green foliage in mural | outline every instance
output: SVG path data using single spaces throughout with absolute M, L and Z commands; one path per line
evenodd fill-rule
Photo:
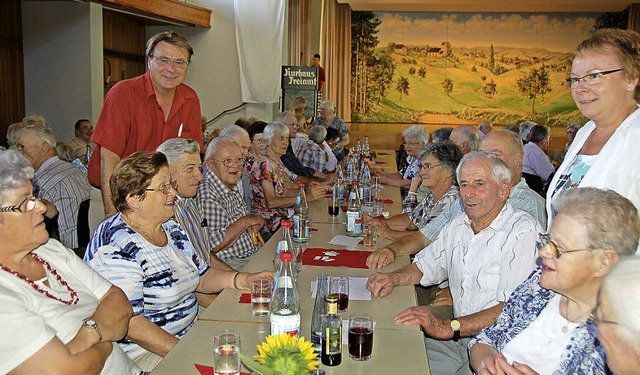
M 400 101 L 402 101 L 402 95 L 409 95 L 409 90 L 410 86 L 409 82 L 407 78 L 403 76 L 400 76 L 397 81 L 396 84 L 396 88 L 395 88 L 400 94 Z
M 517 79 L 516 84 L 519 91 L 529 99 L 532 101 L 531 108 L 531 113 L 535 115 L 535 105 L 536 99 L 544 99 L 544 96 L 552 91 L 549 80 L 549 74 L 543 65 L 541 68 L 534 68 L 527 74 Z

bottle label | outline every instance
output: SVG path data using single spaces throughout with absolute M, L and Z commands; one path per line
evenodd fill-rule
M 271 326 L 271 335 L 275 335 L 283 333 L 287 333 L 291 336 L 295 336 L 299 337 L 300 325 L 300 314 L 288 315 L 278 315 L 278 312 L 272 312 L 270 320 Z
M 338 327 L 327 327 L 325 330 L 326 340 L 325 353 L 329 355 L 341 354 L 342 344 L 342 327 L 340 326 Z
M 293 239 L 297 242 L 304 242 L 308 241 L 309 237 L 309 227 L 310 223 L 308 218 L 306 219 L 297 214 L 293 216 L 294 229 L 293 234 Z
M 348 211 L 347 212 L 346 230 L 348 234 L 349 233 L 356 235 L 360 235 L 362 232 L 362 220 L 359 213 L 360 212 Z

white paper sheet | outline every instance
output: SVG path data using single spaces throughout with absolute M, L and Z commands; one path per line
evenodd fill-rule
M 357 277 L 349 277 L 349 299 L 352 300 L 363 300 L 361 301 L 371 300 L 371 292 L 366 289 L 366 283 L 369 278 Z M 311 282 L 311 297 L 315 299 L 316 289 L 316 279 Z
M 356 247 L 363 238 L 361 237 L 352 237 L 344 235 L 336 235 L 329 243 L 329 244 L 348 247 L 348 248 L 352 248 Z

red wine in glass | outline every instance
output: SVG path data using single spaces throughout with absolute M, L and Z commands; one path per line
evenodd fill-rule
M 348 334 L 348 346 L 349 354 L 352 359 L 362 361 L 371 359 L 373 340 L 373 331 L 366 327 L 350 327 Z

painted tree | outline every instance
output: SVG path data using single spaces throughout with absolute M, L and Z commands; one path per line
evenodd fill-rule
M 351 74 L 353 78 L 351 87 L 352 109 L 355 112 L 366 112 L 367 108 L 371 106 L 368 102 L 369 97 L 372 92 L 372 72 L 374 64 L 374 54 L 378 41 L 377 33 L 381 20 L 378 19 L 373 12 L 352 12 L 352 21 L 351 25 L 352 39 L 352 55 Z M 393 50 L 393 45 L 390 44 L 387 48 Z
M 426 69 L 423 67 L 421 67 L 418 72 L 418 74 L 421 78 L 425 78 L 426 76 Z
M 452 80 L 447 78 L 445 78 L 442 82 L 441 84 L 444 91 L 448 96 L 453 90 L 454 84 Z
M 518 90 L 530 100 L 532 101 L 532 114 L 535 114 L 535 103 L 537 98 L 543 99 L 545 95 L 552 91 L 550 84 L 549 75 L 545 67 L 543 66 L 540 68 L 534 68 L 527 74 L 517 79 L 516 84 Z
M 396 85 L 396 89 L 400 94 L 400 101 L 402 101 L 402 98 L 403 94 L 408 95 L 409 95 L 409 90 L 410 86 L 409 82 L 407 78 L 403 76 L 400 76 L 397 81 Z
M 385 96 L 387 90 L 390 86 L 392 82 L 395 69 L 395 64 L 392 56 L 390 52 L 384 53 L 376 53 L 374 56 L 373 63 L 371 69 L 371 93 L 376 99 L 376 104 L 379 104 L 381 98 Z
M 490 49 L 489 67 L 489 71 L 490 70 L 493 72 L 495 68 L 495 63 L 494 48 L 493 44 L 491 44 Z

